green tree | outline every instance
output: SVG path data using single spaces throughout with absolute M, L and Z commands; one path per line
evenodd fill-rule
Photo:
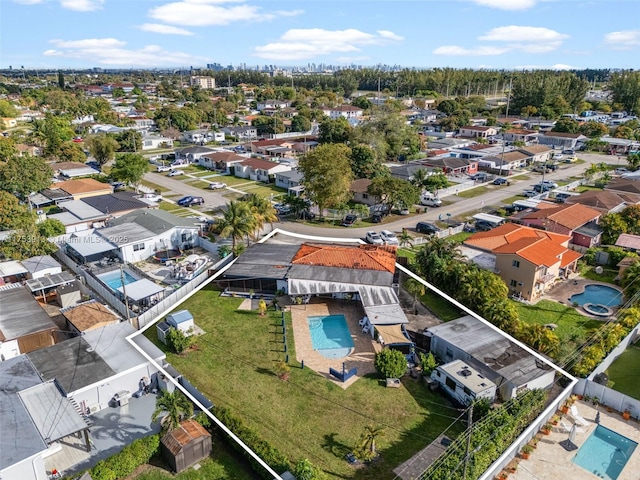
M 0 117 L 13 118 L 17 117 L 17 111 L 16 109 L 8 100 L 0 99 Z
M 49 218 L 39 223 L 36 226 L 39 233 L 44 237 L 48 238 L 57 236 L 62 235 L 66 233 L 66 227 L 60 220 Z
M 254 222 L 249 204 L 241 201 L 232 201 L 226 204 L 226 209 L 221 220 L 217 224 L 220 229 L 220 236 L 224 238 L 232 237 L 232 249 L 234 254 L 238 254 L 237 247 L 237 240 L 249 235 L 254 229 Z
M 27 206 L 21 204 L 16 196 L 6 191 L 0 190 L 0 231 L 16 229 L 17 228 L 21 228 L 34 223 L 34 217 Z
M 61 144 L 58 151 L 57 155 L 58 161 L 73 162 L 77 162 L 82 163 L 86 161 L 87 157 L 83 150 L 78 144 L 71 141 L 68 141 Z
M 273 229 L 273 222 L 278 221 L 277 213 L 270 201 L 266 198 L 254 193 L 243 196 L 242 201 L 247 203 L 252 213 L 254 224 L 254 237 L 257 238 L 265 223 L 270 223 L 272 231 Z
M 141 133 L 131 129 L 127 129 L 114 135 L 115 140 L 118 144 L 117 150 L 121 152 L 138 152 L 142 151 L 142 135 Z
M 431 175 L 427 175 L 421 185 L 427 190 L 431 192 L 435 192 L 439 189 L 446 188 L 449 184 L 447 176 L 440 170 L 434 171 Z
M 573 119 L 564 117 L 558 120 L 554 126 L 552 130 L 553 132 L 570 133 L 574 134 L 579 133 L 580 127 L 579 122 Z
M 0 253 L 7 258 L 11 258 L 15 260 L 21 260 L 35 256 L 44 255 L 51 255 L 57 251 L 57 247 L 40 234 L 35 225 L 31 225 L 18 229 L 2 242 L 0 242 Z
M 380 426 L 376 427 L 372 425 L 367 425 L 364 429 L 363 433 L 361 434 L 357 445 L 354 451 L 356 457 L 366 462 L 370 461 L 376 458 L 378 455 L 376 447 L 376 442 L 378 438 L 384 435 L 384 427 Z
M 105 134 L 100 134 L 89 137 L 85 142 L 85 145 L 91 154 L 101 166 L 111 161 L 115 158 L 115 153 L 119 146 L 118 142 L 113 138 Z
M 322 217 L 324 209 L 334 207 L 347 201 L 351 197 L 350 187 L 354 177 L 350 165 L 350 150 L 347 146 L 339 144 L 324 144 L 309 152 L 300 159 L 299 168 L 303 175 L 302 183 L 305 187 L 305 192 L 308 198 L 319 206 L 320 217 Z
M 5 163 L 0 166 L 0 189 L 15 194 L 21 199 L 26 200 L 31 193 L 39 191 L 50 186 L 52 182 L 53 172 L 51 168 L 42 157 L 23 156 L 13 156 Z
M 65 117 L 47 113 L 44 120 L 38 120 L 34 122 L 34 134 L 40 137 L 45 146 L 44 151 L 45 155 L 49 155 L 54 156 L 58 155 L 60 147 L 63 143 L 71 140 L 75 134 L 72 128 L 69 120 Z
M 113 88 L 111 93 L 113 98 L 116 99 L 125 97 L 126 94 L 123 88 L 117 87 L 118 88 Z
M 363 95 L 356 97 L 351 101 L 352 106 L 360 108 L 366 111 L 367 110 L 371 109 L 372 105 L 371 101 L 366 97 L 366 96 Z
M 401 247 L 402 246 L 406 246 L 413 247 L 413 238 L 409 233 L 406 228 L 403 228 L 398 238 Z
M 177 427 L 183 419 L 188 418 L 193 414 L 193 405 L 189 399 L 179 390 L 175 390 L 170 393 L 162 389 L 156 400 L 156 407 L 150 420 L 154 422 L 162 415 L 160 422 L 162 426 L 163 430 L 171 431 Z
M 291 131 L 296 132 L 307 132 L 311 130 L 311 121 L 306 117 L 301 115 L 297 115 L 292 118 L 291 123 Z
M 420 365 L 421 363 L 423 373 L 427 376 L 431 374 L 433 370 L 435 370 L 437 366 L 437 362 L 432 352 L 430 352 L 427 354 L 420 352 L 419 356 L 420 360 Z
M 297 462 L 292 472 L 294 477 L 298 480 L 324 480 L 327 478 L 324 472 L 314 465 L 308 460 L 305 458 Z
M 181 354 L 190 348 L 194 345 L 195 338 L 191 335 L 189 335 L 181 330 L 177 328 L 170 328 L 167 332 L 165 337 L 167 344 L 170 349 L 177 354 Z
M 588 121 L 579 126 L 579 133 L 580 133 L 590 138 L 599 138 L 609 133 L 609 128 L 605 125 L 601 123 L 592 121 Z
M 404 355 L 401 351 L 389 348 L 384 348 L 376 354 L 374 364 L 376 371 L 384 378 L 399 378 L 403 376 L 407 368 L 407 361 Z
M 353 133 L 353 129 L 345 117 L 340 117 L 336 119 L 331 119 L 327 117 L 321 121 L 319 127 L 319 141 L 321 144 L 332 143 L 346 143 L 351 140 Z
M 621 233 L 629 233 L 629 227 L 623 216 L 619 213 L 610 213 L 602 216 L 600 219 L 599 225 L 603 232 L 602 241 L 604 245 L 613 245 Z
M 58 71 L 58 85 L 60 89 L 64 90 L 65 88 L 65 80 L 64 75 L 62 71 Z
M 413 297 L 413 310 L 416 315 L 417 311 L 418 298 L 426 293 L 426 289 L 425 285 L 421 282 L 413 278 L 409 278 L 405 283 L 405 288 Z
M 390 169 L 376 159 L 375 152 L 369 147 L 365 145 L 354 145 L 351 149 L 350 160 L 351 168 L 356 178 L 366 178 L 371 179 L 388 175 Z
M 637 171 L 640 166 L 640 154 L 638 153 L 629 153 L 627 157 L 627 163 L 629 167 L 632 171 Z
M 406 120 L 402 115 L 395 113 L 382 113 L 377 115 L 371 120 L 357 127 L 354 132 L 354 138 L 360 143 L 372 146 L 379 161 L 397 160 L 409 157 L 419 152 L 420 146 L 420 139 L 418 134 L 414 127 L 407 125 Z
M 111 177 L 117 180 L 133 185 L 137 192 L 146 171 L 147 173 L 148 161 L 141 154 L 131 153 L 126 153 L 124 154 L 119 154 L 110 172 Z
M 634 306 L 637 306 L 640 302 L 638 298 L 640 291 L 640 261 L 637 261 L 624 270 L 621 280 L 621 284 L 626 298 L 629 302 L 630 300 Z
M 18 153 L 16 148 L 14 138 L 1 136 L 0 139 L 0 162 L 7 161 L 9 158 Z
M 612 73 L 608 88 L 611 93 L 612 102 L 620 104 L 625 111 L 638 115 L 640 112 L 640 72 L 634 71 L 624 71 Z
M 252 126 L 256 127 L 259 135 L 272 134 L 277 134 L 285 132 L 285 128 L 284 124 L 282 120 L 276 116 L 258 115 L 252 122 Z

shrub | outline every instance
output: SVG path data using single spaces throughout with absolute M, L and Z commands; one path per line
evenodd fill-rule
M 166 341 L 169 348 L 178 354 L 182 353 L 193 345 L 194 341 L 193 337 L 187 336 L 184 332 L 176 328 L 172 328 L 168 330 L 165 336 Z
M 384 378 L 398 378 L 404 375 L 407 368 L 407 362 L 403 353 L 397 350 L 386 348 L 376 354 L 375 360 L 374 364 L 377 372 Z
M 322 480 L 326 479 L 326 475 L 317 467 L 313 465 L 310 461 L 305 458 L 297 462 L 292 473 L 297 480 Z
M 153 435 L 136 440 L 125 448 L 119 453 L 99 462 L 89 471 L 91 476 L 95 480 L 114 480 L 128 476 L 139 466 L 148 463 L 151 458 L 159 451 L 160 439 L 160 435 Z
M 419 355 L 421 366 L 422 364 L 422 369 L 425 375 L 430 375 L 433 370 L 437 367 L 437 362 L 434 356 L 431 352 L 425 355 L 422 351 Z

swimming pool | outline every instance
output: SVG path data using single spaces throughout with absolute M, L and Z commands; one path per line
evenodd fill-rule
M 576 303 L 581 306 L 587 303 L 604 305 L 610 307 L 618 307 L 622 302 L 622 292 L 614 288 L 604 285 L 590 284 L 586 286 L 582 293 L 572 295 L 569 300 L 573 303 Z
M 111 290 L 115 292 L 119 288 L 123 286 L 123 281 L 122 276 L 124 276 L 124 286 L 134 282 L 135 282 L 139 279 L 125 269 L 121 274 L 120 269 L 115 271 L 110 272 L 103 274 L 97 276 L 104 284 L 108 285 Z
M 572 462 L 599 477 L 610 480 L 616 480 L 624 468 L 627 462 L 637 446 L 637 443 L 605 427 L 598 425 L 594 431 L 580 448 Z
M 325 357 L 332 359 L 346 357 L 354 346 L 353 340 L 344 315 L 340 314 L 339 315 L 319 316 L 311 316 L 307 318 L 312 341 L 313 349 Z

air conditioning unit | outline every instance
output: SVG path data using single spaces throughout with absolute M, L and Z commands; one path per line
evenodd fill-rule
M 100 410 L 100 405 L 95 405 L 90 407 L 90 412 L 91 414 L 95 413 Z

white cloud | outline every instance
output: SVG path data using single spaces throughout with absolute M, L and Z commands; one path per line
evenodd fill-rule
M 104 0 L 60 0 L 61 7 L 77 11 L 92 11 L 96 10 L 101 9 L 104 2 Z
M 160 24 L 154 24 L 146 23 L 138 26 L 139 29 L 144 31 L 162 34 L 168 34 L 190 36 L 195 34 L 189 31 L 188 30 L 173 26 Z
M 446 55 L 468 56 L 489 55 L 500 55 L 508 52 L 517 51 L 527 53 L 547 53 L 558 49 L 564 40 L 570 36 L 542 27 L 520 26 L 513 25 L 494 28 L 478 38 L 479 41 L 490 42 L 500 42 L 504 44 L 498 47 L 482 46 L 468 48 L 457 46 L 442 46 L 434 50 L 433 54 Z
M 164 23 L 185 26 L 219 26 L 241 21 L 250 22 L 268 21 L 280 17 L 289 17 L 301 14 L 303 10 L 277 11 L 270 13 L 262 13 L 261 7 L 245 4 L 243 0 L 183 0 L 158 6 L 149 10 L 149 16 Z M 223 5 L 229 3 L 233 5 Z
M 58 56 L 76 59 L 100 65 L 149 67 L 156 66 L 181 66 L 205 62 L 207 59 L 180 52 L 168 51 L 157 45 L 147 45 L 139 49 L 130 49 L 124 48 L 127 43 L 114 38 L 106 38 L 102 39 L 87 39 L 70 41 L 57 39 L 49 41 L 57 48 L 44 51 L 44 56 Z
M 580 67 L 572 66 L 564 64 L 555 64 L 551 66 L 533 65 L 529 65 L 517 66 L 512 69 L 516 70 L 578 70 L 582 68 Z
M 538 0 L 473 0 L 477 5 L 484 6 L 498 9 L 509 10 L 523 10 L 531 8 L 535 6 Z
M 640 46 L 640 30 L 628 30 L 624 31 L 611 32 L 604 35 L 604 44 L 611 45 L 614 49 L 625 50 Z
M 266 59 L 284 61 L 296 61 L 336 53 L 359 52 L 362 47 L 370 45 L 384 45 L 400 41 L 401 37 L 389 31 L 379 31 L 375 34 L 366 33 L 356 29 L 338 30 L 333 31 L 316 28 L 314 29 L 291 29 L 286 32 L 275 42 L 255 47 L 253 55 Z

